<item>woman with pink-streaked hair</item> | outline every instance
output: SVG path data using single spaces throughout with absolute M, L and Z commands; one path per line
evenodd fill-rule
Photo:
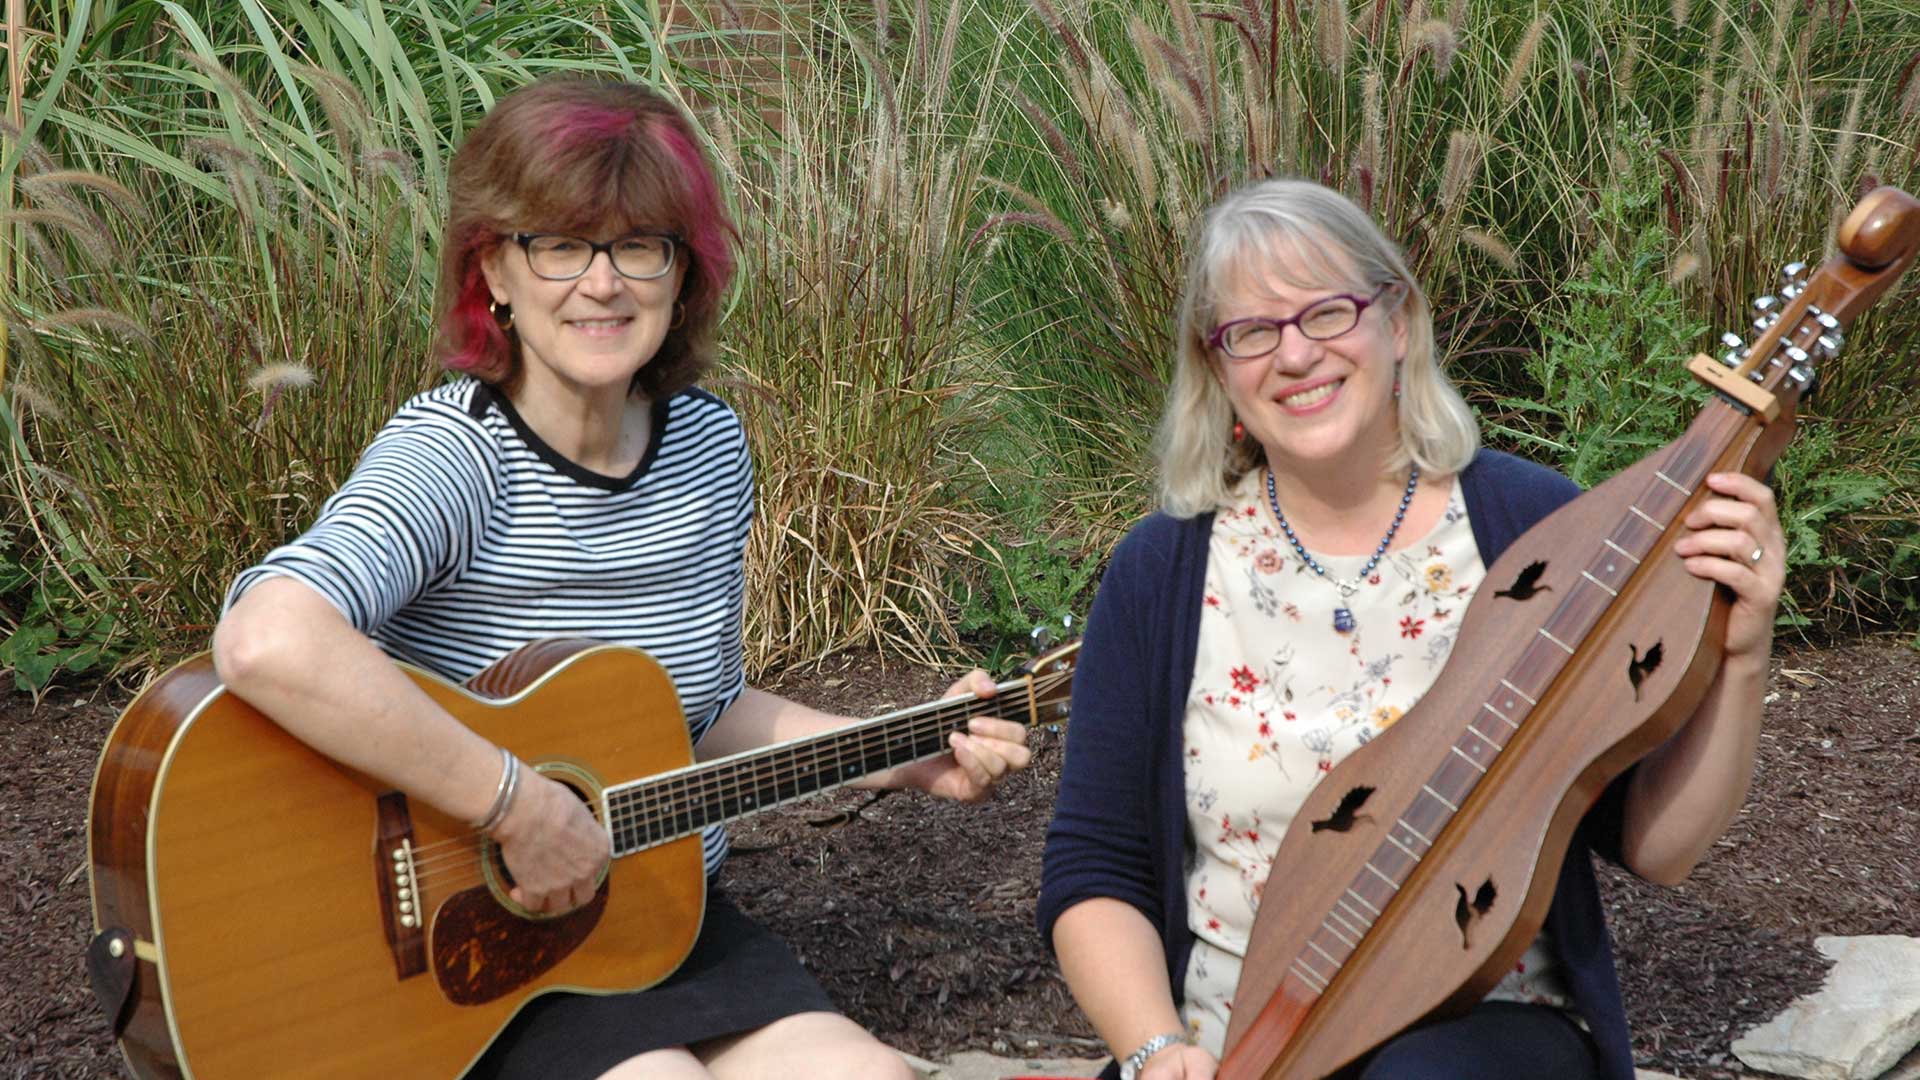
M 397 657 L 459 683 L 537 637 L 581 636 L 644 648 L 671 674 L 700 760 L 811 735 L 852 722 L 745 686 L 742 654 L 743 554 L 753 511 L 751 464 L 740 425 L 727 405 L 695 385 L 712 360 L 720 305 L 733 268 L 733 231 L 711 168 L 687 116 L 657 92 L 634 84 L 551 76 L 506 96 L 469 135 L 453 158 L 437 311 L 441 361 L 459 377 L 405 403 L 307 531 L 234 581 L 213 649 L 225 685 L 311 747 L 493 837 L 512 876 L 511 899 L 535 913 L 562 913 L 590 901 L 611 854 L 608 832 L 572 793 L 456 721 L 388 660 Z M 903 1058 L 840 1014 L 780 939 L 746 918 L 711 886 L 700 937 L 677 973 L 646 992 L 604 995 L 549 993 L 531 1001 L 466 1073 L 471 1077 L 911 1077 Z M 1020 724 L 976 717 L 947 754 L 871 776 L 861 786 L 906 787 L 971 801 L 1030 759 Z M 709 882 L 728 848 L 717 825 L 702 836 Z M 992 681 L 976 670 L 954 684 L 952 693 L 992 693 Z

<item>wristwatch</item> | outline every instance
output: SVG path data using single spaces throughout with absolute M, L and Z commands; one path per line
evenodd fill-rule
M 1170 1046 L 1188 1042 L 1186 1032 L 1181 1031 L 1161 1034 L 1153 1037 L 1128 1056 L 1120 1065 L 1119 1080 L 1136 1080 L 1139 1072 L 1151 1057 Z

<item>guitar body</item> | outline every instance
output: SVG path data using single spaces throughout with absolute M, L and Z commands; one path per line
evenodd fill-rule
M 108 739 L 96 774 L 89 833 L 96 931 L 122 927 L 133 936 L 137 961 L 132 998 L 115 1022 L 128 1062 L 138 1076 L 452 1075 L 466 1068 L 531 996 L 557 989 L 604 993 L 644 989 L 675 971 L 699 934 L 704 906 L 704 866 L 698 833 L 614 861 L 595 901 L 557 920 L 522 919 L 494 900 L 471 828 L 418 803 L 380 809 L 384 786 L 319 756 L 221 686 L 204 654 L 169 671 L 131 704 Z M 507 657 L 462 687 L 407 667 L 414 682 L 472 729 L 596 802 L 604 785 L 684 767 L 694 760 L 673 683 L 652 659 L 639 651 L 577 641 L 536 643 Z M 389 848 L 401 827 L 408 826 L 420 927 L 405 928 Z

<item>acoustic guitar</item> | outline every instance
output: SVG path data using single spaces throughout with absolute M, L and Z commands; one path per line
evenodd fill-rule
M 515 908 L 497 847 L 467 826 L 314 752 L 222 687 L 205 653 L 176 666 L 131 702 L 110 735 L 96 771 L 88 830 L 95 933 L 88 968 L 130 1066 L 139 1077 L 454 1076 L 466 1069 L 528 1000 L 549 990 L 606 993 L 645 989 L 670 975 L 686 957 L 700 931 L 705 895 L 702 829 L 947 750 L 947 736 L 980 714 L 1045 725 L 1065 719 L 1076 643 L 1043 653 L 989 698 L 962 697 L 921 704 L 832 731 L 696 764 L 674 685 L 645 652 L 581 639 L 552 639 L 525 645 L 460 686 L 403 663 L 402 670 L 444 709 L 544 774 L 574 788 L 608 830 L 614 857 L 590 903 L 563 915 L 542 919 Z
M 1542 925 L 1574 829 L 1609 782 L 1672 735 L 1691 717 L 1719 669 L 1729 597 L 1725 589 L 1689 574 L 1672 550 L 1712 471 L 1767 475 L 1792 435 L 1796 405 L 1841 346 L 1849 322 L 1895 283 L 1920 250 L 1920 200 L 1884 186 L 1869 194 L 1839 227 L 1836 255 L 1810 275 L 1801 263 L 1785 268 L 1779 293 L 1758 299 L 1752 343 L 1728 333 L 1723 357 L 1697 356 L 1687 365 L 1714 393 L 1683 436 L 1557 510 L 1514 542 L 1494 564 L 1464 615 L 1458 643 L 1436 683 L 1406 717 L 1347 758 L 1315 787 L 1281 844 L 1249 940 L 1219 1075 L 1224 1080 L 1311 1080 L 1340 1072 L 1401 1029 L 1472 1007 L 1508 972 Z

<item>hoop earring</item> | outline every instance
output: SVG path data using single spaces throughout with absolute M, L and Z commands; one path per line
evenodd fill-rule
M 504 332 L 511 331 L 513 326 L 513 314 L 510 304 L 503 304 L 496 301 L 490 301 L 488 310 L 496 325 Z M 501 316 L 504 311 L 504 320 Z
M 668 325 L 669 330 L 679 330 L 684 324 L 686 319 L 686 311 L 684 303 L 675 300 L 673 314 Z

